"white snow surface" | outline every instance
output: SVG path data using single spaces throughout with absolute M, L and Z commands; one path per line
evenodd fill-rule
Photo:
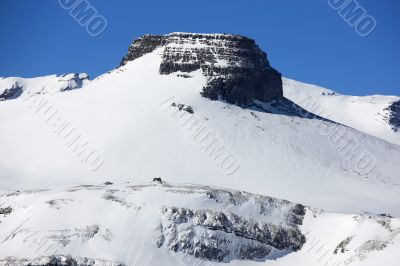
M 157 246 L 160 236 L 168 237 L 166 231 L 161 231 L 161 225 L 167 221 L 162 210 L 166 207 L 188 208 L 194 210 L 211 210 L 235 214 L 257 222 L 266 222 L 285 225 L 284 221 L 285 209 L 290 203 L 283 201 L 237 191 L 197 185 L 152 182 L 139 184 L 88 185 L 54 190 L 0 191 L 0 207 L 12 206 L 12 212 L 6 216 L 0 215 L 0 265 L 10 265 L 6 262 L 23 258 L 28 261 L 45 256 L 65 254 L 78 258 L 87 258 L 96 261 L 96 265 L 114 265 L 119 262 L 128 265 L 221 265 L 221 263 L 197 258 L 182 251 L 170 251 L 165 245 Z M 399 261 L 400 235 L 400 219 L 382 216 L 330 213 L 315 209 L 307 208 L 304 219 L 299 228 L 307 241 L 299 251 L 275 250 L 271 256 L 257 262 L 237 259 L 230 261 L 229 265 L 262 265 L 279 266 L 296 265 L 300 266 L 327 265 L 397 266 Z M 194 230 L 195 238 L 191 241 L 201 241 L 217 232 L 206 228 L 206 235 L 202 236 L 200 232 Z M 260 212 L 259 200 L 276 203 L 279 208 L 264 209 L 264 213 Z M 241 236 L 227 233 L 226 239 L 239 245 L 244 241 Z M 178 227 L 178 234 L 184 233 L 184 229 Z M 350 239 L 346 244 L 340 245 L 345 239 Z M 208 193 L 219 196 L 211 198 Z
M 71 74 L 66 74 L 58 76 L 56 75 L 52 75 L 40 77 L 30 78 L 12 77 L 0 78 L 0 95 L 7 89 L 17 86 L 22 88 L 22 94 L 16 97 L 25 98 L 29 95 L 36 94 L 36 95 L 43 94 L 55 93 L 60 92 L 67 90 L 77 89 L 82 87 L 89 83 L 89 76 L 85 73 L 73 73 Z
M 159 175 L 169 182 L 199 183 L 242 190 L 284 199 L 331 211 L 350 213 L 359 213 L 366 211 L 377 213 L 388 213 L 400 217 L 400 166 L 397 162 L 400 158 L 399 146 L 350 128 L 333 123 L 276 113 L 268 113 L 257 110 L 244 109 L 221 101 L 214 101 L 201 97 L 200 92 L 206 80 L 200 71 L 190 73 L 191 78 L 181 78 L 177 74 L 160 75 L 158 71 L 161 60 L 159 49 L 97 78 L 86 85 L 84 89 L 55 94 L 47 94 L 37 97 L 0 102 L 0 188 L 9 189 L 54 188 L 101 181 L 124 182 L 128 181 L 145 182 Z M 208 142 L 199 143 L 193 135 L 193 124 L 184 122 L 189 114 L 183 110 L 174 115 L 177 109 L 171 106 L 172 102 L 192 106 L 198 124 L 213 133 L 218 147 L 223 147 L 227 155 L 217 157 L 215 153 L 209 154 L 214 148 L 205 151 Z M 327 128 L 346 133 L 355 139 L 357 153 L 374 162 L 372 171 L 362 172 L 363 161 L 348 159 L 332 136 L 326 134 Z M 96 152 L 103 163 L 94 169 L 89 167 L 88 153 Z M 64 138 L 58 135 L 61 123 L 66 121 L 73 132 Z M 235 157 L 234 171 L 225 171 Z M 71 136 L 80 136 L 74 143 Z
M 386 140 L 395 144 L 400 145 L 400 132 L 394 132 L 387 121 L 388 111 L 384 110 L 392 103 L 400 100 L 400 96 L 386 96 L 382 95 L 360 96 L 341 95 L 334 91 L 314 85 L 301 82 L 286 78 L 283 78 L 283 84 L 284 96 L 311 112 L 328 118 L 339 123 L 352 127 L 358 130 L 377 137 Z

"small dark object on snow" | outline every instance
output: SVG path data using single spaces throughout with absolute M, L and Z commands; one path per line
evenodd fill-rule
M 153 178 L 153 182 L 155 182 L 162 183 L 162 179 L 159 177 L 157 178 Z
M 10 205 L 9 207 L 5 208 L 0 208 L 0 214 L 3 214 L 5 218 L 6 215 L 11 213 L 12 211 L 12 209 Z
M 194 113 L 192 107 L 190 106 L 188 106 L 184 104 L 178 104 L 178 108 L 180 112 L 181 111 L 183 110 L 191 114 L 192 114 Z
M 395 218 L 393 216 L 389 214 L 384 213 L 379 215 L 382 217 L 393 218 Z
M 113 183 L 108 181 L 103 184 L 105 185 L 113 185 Z
M 191 114 L 195 113 L 194 112 L 192 107 L 184 104 L 176 104 L 174 101 L 171 105 L 171 106 L 176 107 L 180 110 L 178 111 L 182 111 L 182 110 L 187 112 Z

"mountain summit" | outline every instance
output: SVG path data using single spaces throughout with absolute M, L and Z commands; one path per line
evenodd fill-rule
M 203 88 L 201 95 L 212 100 L 222 99 L 234 104 L 249 105 L 255 100 L 266 102 L 284 97 L 283 95 L 281 74 L 270 66 L 266 53 L 260 49 L 254 40 L 239 35 L 217 34 L 173 33 L 165 35 L 148 35 L 135 39 L 129 48 L 128 54 L 122 58 L 121 66 L 157 49 L 162 56 L 162 60 L 159 70 L 160 74 L 167 75 L 172 73 L 188 73 L 201 69 L 202 73 L 207 79 L 207 83 Z M 188 77 L 188 74 L 182 74 L 181 77 Z
M 265 54 L 253 40 L 238 35 L 174 33 L 162 36 L 146 35 L 134 41 L 120 66 L 90 81 L 85 73 L 32 78 L 0 78 L 0 265 L 75 265 L 79 266 L 154 265 L 228 265 L 311 266 L 328 265 L 398 266 L 400 242 L 400 216 L 400 137 L 393 127 L 399 124 L 399 97 L 374 95 L 361 97 L 339 94 L 331 90 L 281 77 L 270 65 Z

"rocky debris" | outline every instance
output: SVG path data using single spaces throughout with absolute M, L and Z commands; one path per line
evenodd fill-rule
M 4 208 L 0 208 L 0 215 L 3 214 L 5 218 L 5 216 L 11 214 L 12 210 L 11 206 Z
M 340 251 L 342 253 L 344 253 L 349 250 L 346 249 L 347 246 L 353 238 L 353 236 L 352 236 L 350 237 L 349 237 L 344 240 L 340 243 L 338 245 L 335 249 L 333 253 L 336 254 Z
M 388 117 L 386 118 L 389 124 L 394 132 L 398 132 L 400 129 L 400 100 L 395 102 L 394 102 L 388 107 L 384 110 L 389 112 Z
M 24 265 L 29 266 L 124 266 L 125 264 L 120 263 L 94 259 L 74 257 L 68 256 L 45 256 L 32 259 L 20 259 L 9 257 L 0 260 L 0 265 L 15 266 L 20 266 Z
M 359 247 L 356 250 L 357 253 L 367 253 L 369 252 L 383 250 L 388 244 L 388 242 L 386 241 L 374 240 L 369 240 L 364 243 Z
M 283 95 L 281 74 L 270 66 L 266 53 L 261 50 L 252 39 L 238 35 L 220 34 L 171 33 L 167 35 L 146 35 L 134 40 L 129 48 L 128 53 L 121 61 L 121 66 L 144 55 L 153 51 L 158 48 L 162 48 L 162 61 L 159 70 L 160 74 L 167 75 L 173 73 L 189 73 L 200 69 L 207 79 L 207 83 L 200 94 L 212 100 L 225 100 L 230 103 L 248 107 L 255 99 L 265 103 L 275 99 L 282 99 Z
M 3 92 L 0 93 L 0 101 L 8 100 L 18 98 L 23 92 L 23 88 L 16 81 L 10 88 L 6 88 Z
M 369 240 L 365 242 L 362 245 L 355 249 L 355 254 L 348 258 L 343 264 L 348 265 L 356 261 L 362 261 L 366 259 L 368 254 L 368 253 L 376 251 L 381 251 L 385 249 L 389 244 L 389 241 L 373 240 Z
M 171 106 L 176 107 L 177 107 L 179 111 L 183 111 L 182 110 L 187 112 L 191 114 L 195 113 L 194 112 L 191 106 L 190 106 L 183 104 L 176 104 L 174 101 L 171 105 Z
M 109 185 L 113 185 L 113 183 L 108 181 L 104 182 L 104 185 L 109 186 Z
M 66 205 L 71 202 L 73 202 L 73 199 L 56 199 L 52 200 L 46 201 L 46 205 L 47 203 L 51 209 L 52 208 L 59 210 L 60 209 L 62 205 Z
M 278 224 L 270 223 L 260 223 L 255 221 L 230 212 L 222 212 L 211 210 L 192 210 L 183 208 L 169 207 L 164 207 L 162 210 L 164 220 L 160 228 L 160 237 L 155 240 L 158 247 L 165 246 L 170 250 L 176 252 L 181 252 L 208 260 L 213 261 L 229 261 L 234 259 L 249 260 L 263 260 L 274 250 L 281 250 L 296 251 L 300 249 L 305 242 L 305 236 L 302 234 L 297 226 L 284 226 L 282 222 Z M 294 208 L 293 213 L 297 215 L 302 212 L 298 209 Z

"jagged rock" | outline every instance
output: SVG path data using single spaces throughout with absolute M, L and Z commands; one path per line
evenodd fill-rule
M 11 214 L 12 210 L 11 206 L 4 208 L 0 208 L 0 215 L 3 214 L 4 216 L 4 217 L 9 214 Z
M 300 249 L 305 242 L 305 237 L 296 226 L 285 226 L 281 224 L 265 223 L 259 223 L 230 212 L 221 212 L 210 210 L 192 210 L 183 208 L 169 207 L 164 207 L 162 211 L 165 221 L 161 226 L 161 236 L 156 240 L 156 244 L 159 248 L 164 245 L 172 251 L 177 252 L 182 251 L 190 255 L 213 261 L 229 261 L 233 259 L 240 259 L 261 260 L 270 254 L 273 249 L 296 251 Z M 288 213 L 287 218 L 294 215 L 304 216 L 304 212 L 299 210 L 301 205 L 295 205 Z M 292 224 L 289 218 L 287 222 Z
M 1 93 L 0 94 L 0 101 L 1 101 L 18 98 L 23 92 L 22 86 L 19 85 L 18 82 L 15 82 L 11 87 L 6 89 Z
M 191 114 L 195 113 L 194 112 L 191 106 L 190 106 L 183 104 L 176 104 L 174 101 L 171 105 L 171 106 L 176 107 L 180 110 L 178 111 L 182 111 L 182 110 L 187 112 Z
M 159 69 L 160 73 L 166 75 L 177 72 L 187 73 L 198 70 L 202 70 L 203 75 L 207 77 L 207 83 L 200 94 L 212 100 L 222 99 L 234 104 L 248 106 L 255 100 L 266 102 L 283 98 L 281 74 L 270 66 L 266 54 L 256 44 L 254 40 L 239 35 L 215 34 L 172 33 L 167 35 L 146 35 L 135 40 L 129 48 L 128 54 L 121 60 L 121 66 L 157 49 L 162 47 L 162 61 Z
M 399 101 L 393 102 L 390 106 L 385 109 L 388 111 L 389 111 L 389 115 L 387 119 L 393 130 L 394 131 L 396 132 L 400 130 L 400 99 Z
M 353 236 L 347 238 L 346 239 L 339 243 L 337 247 L 335 248 L 334 253 L 335 254 L 336 254 L 340 251 L 342 253 L 346 253 L 344 252 L 348 251 L 346 248 L 353 238 Z

